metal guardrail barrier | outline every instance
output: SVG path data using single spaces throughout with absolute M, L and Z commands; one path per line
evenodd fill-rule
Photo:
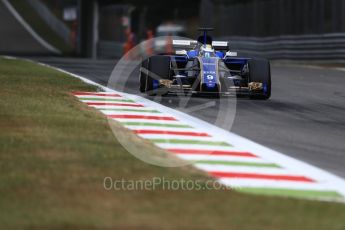
M 324 62 L 345 63 L 345 33 L 334 33 L 330 34 L 310 35 L 286 36 L 262 37 L 263 38 L 255 37 L 231 36 L 218 37 L 217 40 L 225 40 L 230 42 L 230 49 L 233 51 L 237 51 L 240 56 L 259 57 L 263 57 L 274 60 L 276 59 L 287 60 L 308 60 Z M 98 56 L 104 58 L 111 58 L 115 57 L 118 58 L 123 55 L 123 43 L 110 41 L 99 41 L 98 48 Z
M 250 56 L 263 57 L 271 59 L 309 60 L 312 60 L 326 62 L 330 62 L 345 63 L 345 33 L 330 33 L 332 34 L 309 35 L 283 36 L 265 37 L 261 38 L 255 37 L 231 36 L 220 37 L 219 40 L 228 40 L 230 43 L 230 48 L 234 51 L 238 51 L 239 55 Z
M 97 56 L 101 58 L 120 58 L 123 54 L 123 42 L 118 42 L 101 40 L 98 43 Z

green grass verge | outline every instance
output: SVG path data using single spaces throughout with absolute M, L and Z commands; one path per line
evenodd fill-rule
M 108 191 L 103 188 L 103 179 L 108 176 L 119 179 L 134 180 L 145 179 L 152 180 L 155 176 L 170 179 L 199 180 L 204 184 L 209 178 L 202 173 L 189 167 L 177 168 L 162 168 L 149 165 L 135 158 L 123 149 L 113 135 L 105 118 L 98 112 L 86 106 L 71 95 L 70 91 L 89 90 L 96 90 L 96 88 L 85 84 L 79 80 L 45 67 L 22 61 L 0 59 L 0 221 L 2 229 L 242 229 L 271 230 L 282 229 L 345 229 L 345 206 L 340 204 L 244 194 L 231 191 L 218 190 L 168 191 L 159 186 L 157 190 L 135 191 L 114 190 Z M 119 126 L 119 132 L 123 132 L 134 144 L 158 154 L 162 153 L 150 144 L 138 138 Z
M 74 52 L 72 47 L 68 44 L 61 38 L 46 24 L 29 4 L 27 1 L 19 0 L 10 0 L 10 2 L 16 10 L 33 29 L 39 35 L 50 44 L 57 48 L 59 50 L 64 54 L 71 54 Z

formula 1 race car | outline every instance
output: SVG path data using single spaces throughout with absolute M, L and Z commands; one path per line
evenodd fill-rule
M 246 95 L 253 99 L 269 99 L 271 94 L 271 82 L 270 65 L 269 61 L 264 59 L 244 58 L 237 57 L 237 52 L 230 52 L 228 42 L 224 41 L 212 41 L 212 39 L 207 33 L 212 28 L 199 28 L 204 33 L 196 40 L 173 40 L 172 43 L 175 50 L 175 54 L 170 54 L 154 55 L 141 62 L 141 66 L 139 78 L 140 84 L 140 91 L 149 95 L 165 95 L 171 93 L 184 92 L 213 95 L 217 98 L 224 94 Z

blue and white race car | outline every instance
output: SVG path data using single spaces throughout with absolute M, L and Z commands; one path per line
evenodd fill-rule
M 149 95 L 164 95 L 172 93 L 177 93 L 208 94 L 217 97 L 228 94 L 246 95 L 253 99 L 269 99 L 271 94 L 271 80 L 270 65 L 269 61 L 264 59 L 246 58 L 237 57 L 237 52 L 230 52 L 228 42 L 224 41 L 214 41 L 207 33 L 212 28 L 200 28 L 203 34 L 196 40 L 173 40 L 173 45 L 175 49 L 175 54 L 154 55 L 142 61 L 139 78 L 140 84 L 140 91 Z

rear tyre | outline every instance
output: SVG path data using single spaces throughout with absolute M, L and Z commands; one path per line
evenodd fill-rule
M 262 91 L 255 92 L 251 92 L 250 98 L 253 99 L 266 100 L 270 98 L 271 94 L 271 77 L 270 64 L 268 60 L 264 59 L 252 59 L 248 61 L 249 67 L 249 82 L 258 82 L 263 84 L 263 88 Z
M 148 74 L 146 78 L 146 90 L 145 88 L 146 93 L 150 96 L 159 95 L 165 95 L 168 93 L 168 89 L 164 87 L 160 87 L 159 82 L 159 80 L 164 79 L 170 79 L 170 57 L 168 56 L 160 56 L 156 55 L 158 56 L 153 56 L 149 58 L 148 63 L 148 70 L 149 70 Z

